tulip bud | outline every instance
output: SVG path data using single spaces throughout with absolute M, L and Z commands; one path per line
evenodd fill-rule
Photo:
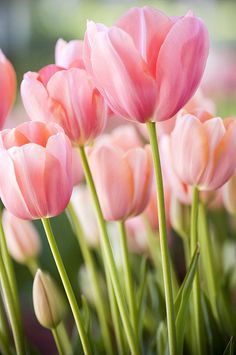
M 33 300 L 34 310 L 37 318 L 39 322 L 43 327 L 51 329 L 55 328 L 63 319 L 65 314 L 66 308 L 65 301 L 61 293 L 56 284 L 49 274 L 41 271 L 39 268 L 34 278 L 33 289 Z
M 13 215 L 7 210 L 4 210 L 2 217 L 2 222 L 10 255 L 11 255 L 13 259 L 20 263 L 27 263 L 28 260 L 37 258 L 41 250 L 41 243 L 39 235 L 37 231 L 32 222 L 20 219 Z

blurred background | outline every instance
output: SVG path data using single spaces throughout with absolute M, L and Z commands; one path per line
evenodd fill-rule
M 187 1 L 175 0 L 151 1 L 110 0 L 0 0 L 0 47 L 12 62 L 17 72 L 18 84 L 20 84 L 24 71 L 37 71 L 43 66 L 54 62 L 54 46 L 58 38 L 69 40 L 78 38 L 82 40 L 88 19 L 110 25 L 125 11 L 132 6 L 141 6 L 148 5 L 156 7 L 169 15 L 183 15 L 190 9 L 205 21 L 210 32 L 211 44 L 211 49 L 206 71 L 202 84 L 202 88 L 206 95 L 214 99 L 217 105 L 217 114 L 223 117 L 236 114 L 236 23 L 235 19 L 236 9 L 236 0 L 191 0 Z M 79 249 L 71 231 L 65 215 L 61 215 L 53 225 L 59 246 L 69 274 L 75 288 L 78 293 L 77 271 L 81 260 Z M 14 265 L 17 269 L 18 284 L 20 284 L 22 306 L 24 310 L 24 320 L 27 331 L 42 353 L 48 354 L 48 342 L 43 350 L 44 344 L 40 343 L 39 332 L 45 332 L 42 328 L 38 326 L 33 315 L 31 296 L 32 280 L 30 275 L 24 266 Z M 21 106 L 19 94 L 15 107 L 8 120 L 7 126 L 12 126 L 27 119 L 26 114 Z M 42 233 L 42 239 L 44 243 L 43 255 L 41 262 L 43 268 L 49 270 L 58 279 L 57 273 L 44 237 Z M 42 232 L 40 224 L 36 222 L 37 227 Z

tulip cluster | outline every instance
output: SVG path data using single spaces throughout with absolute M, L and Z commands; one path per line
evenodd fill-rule
M 226 217 L 220 210 L 224 208 L 233 216 L 236 212 L 236 119 L 232 117 L 224 119 L 216 116 L 217 106 L 198 89 L 205 69 L 209 47 L 208 32 L 203 21 L 190 12 L 181 17 L 170 17 L 153 8 L 131 8 L 111 28 L 89 21 L 84 39 L 67 42 L 59 38 L 55 48 L 55 63 L 47 65 L 37 72 L 26 72 L 21 84 L 21 96 L 28 118 L 22 125 L 0 131 L 0 197 L 5 209 L 1 215 L 0 242 L 0 284 L 1 288 L 0 317 L 0 348 L 3 354 L 15 353 L 19 355 L 31 353 L 23 331 L 19 300 L 12 259 L 28 267 L 33 277 L 32 295 L 35 314 L 40 324 L 51 331 L 59 354 L 165 354 L 176 355 L 187 353 L 195 355 L 233 353 L 232 337 L 236 335 L 235 304 L 236 276 L 229 256 L 229 241 L 236 251 L 236 239 L 227 240 L 227 231 L 218 227 L 218 215 Z M 79 286 L 83 294 L 75 294 L 50 223 L 50 218 L 65 212 L 78 243 L 78 265 L 74 265 L 74 273 L 79 275 Z M 0 124 L 2 129 L 13 102 L 16 91 L 15 71 L 10 63 L 0 51 Z M 41 268 L 39 257 L 44 251 L 39 234 L 32 221 L 41 219 L 47 239 L 62 285 L 58 287 L 51 276 Z M 60 290 L 63 286 L 78 332 L 75 344 L 68 335 L 65 297 Z M 5 305 L 13 336 L 13 344 L 7 328 L 3 304 Z M 114 115 L 120 123 L 118 127 L 111 129 L 107 122 L 113 122 Z M 68 244 L 67 235 L 61 235 L 62 244 Z M 83 261 L 79 262 L 80 251 Z

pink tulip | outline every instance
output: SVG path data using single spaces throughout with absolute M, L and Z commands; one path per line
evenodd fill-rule
M 137 132 L 137 131 L 133 125 L 121 125 L 112 130 L 109 134 L 104 134 L 97 139 L 96 144 L 96 145 L 101 144 L 107 143 L 113 146 L 115 146 L 121 149 L 125 152 L 132 148 L 141 147 L 143 146 L 141 139 Z
M 107 117 L 107 109 L 103 99 L 95 87 L 93 82 L 85 70 L 76 68 L 65 70 L 55 65 L 51 65 L 43 68 L 37 73 L 29 72 L 25 74 L 21 86 L 21 92 L 23 103 L 28 114 L 31 119 L 46 122 L 55 122 L 62 126 L 65 132 L 69 137 L 73 143 L 80 145 L 86 144 L 90 142 L 102 132 L 105 126 Z
M 16 76 L 15 71 L 12 65 L 9 60 L 8 61 L 0 48 L 0 104 L 0 128 L 1 130 L 5 122 L 5 120 L 14 102 L 16 93 Z
M 0 132 L 0 165 L 5 174 L 0 174 L 0 196 L 6 208 L 14 215 L 20 218 L 28 220 L 59 215 L 65 209 L 69 201 L 72 191 L 73 184 L 72 179 L 72 150 L 70 142 L 68 138 L 57 124 L 47 124 L 40 122 L 27 122 L 14 129 L 7 129 Z
M 16 217 L 6 210 L 4 210 L 2 217 L 3 228 L 5 233 L 8 249 L 10 254 L 17 262 L 21 263 L 25 263 L 31 259 L 37 258 L 41 250 L 41 243 L 39 234 L 34 226 L 32 222 L 23 220 Z
M 121 149 L 105 144 L 103 145 L 99 145 L 92 150 L 89 155 L 89 160 L 94 180 L 104 215 L 106 220 L 121 220 L 140 214 L 145 208 L 148 202 L 150 195 L 152 176 L 152 166 L 150 152 L 148 148 L 133 148 L 124 153 Z
M 175 172 L 183 183 L 192 186 L 196 185 L 201 190 L 214 190 L 222 186 L 232 175 L 236 166 L 236 119 L 224 120 L 218 117 L 212 118 L 202 123 L 200 119 L 192 115 L 185 115 L 177 120 L 176 125 L 170 136 L 170 155 Z
M 156 121 L 161 121 L 169 119 L 181 109 L 193 95 L 199 85 L 205 66 L 208 54 L 209 42 L 207 30 L 201 20 L 189 13 L 183 17 L 168 17 L 162 13 L 149 7 L 131 9 L 110 29 L 89 22 L 87 28 L 84 47 L 84 60 L 86 68 L 93 76 L 99 91 L 103 94 L 112 110 L 127 119 L 144 123 L 151 120 Z
M 59 66 L 68 69 L 74 67 L 84 69 L 83 54 L 83 41 L 79 40 L 72 40 L 68 42 L 67 42 L 62 39 L 58 39 L 58 40 L 55 47 L 55 64 Z
M 94 247 L 98 245 L 100 237 L 99 236 L 99 229 L 95 213 L 93 204 L 91 198 L 90 191 L 86 185 L 81 185 L 75 187 L 72 194 L 71 201 L 75 212 L 78 217 L 80 223 L 84 233 L 84 235 L 89 246 Z

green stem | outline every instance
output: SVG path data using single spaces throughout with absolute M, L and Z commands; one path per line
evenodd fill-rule
M 120 284 L 117 269 L 116 267 L 112 250 L 107 232 L 106 225 L 98 198 L 94 183 L 91 172 L 84 149 L 83 147 L 79 147 L 81 159 L 85 176 L 93 198 L 94 206 L 96 210 L 97 217 L 100 230 L 101 234 L 101 246 L 104 251 L 105 259 L 105 268 L 107 265 L 113 286 L 118 306 L 124 327 L 125 333 L 126 333 L 131 352 L 134 355 L 140 354 L 139 348 L 135 338 L 127 312 L 127 308 Z
M 2 257 L 4 264 L 6 269 L 7 275 L 12 293 L 12 295 L 14 302 L 17 315 L 20 328 L 22 323 L 21 321 L 20 310 L 19 298 L 17 286 L 14 269 L 12 260 L 9 253 L 8 249 L 5 235 L 2 224 L 2 211 L 0 214 L 0 241 Z
M 54 339 L 59 355 L 66 355 L 65 351 L 64 353 L 64 348 L 62 344 L 61 339 L 58 333 L 58 329 L 57 327 L 53 329 L 51 329 L 51 331 L 53 335 Z
M 195 278 L 193 284 L 192 296 L 193 302 L 193 315 L 194 327 L 195 331 L 196 345 L 195 350 L 196 354 L 204 354 L 203 338 L 202 334 L 203 330 L 203 321 L 201 307 L 201 296 L 200 287 L 199 270 L 197 267 Z M 197 187 L 193 187 L 192 198 L 191 221 L 190 247 L 190 253 L 192 257 L 197 247 L 198 241 L 198 235 L 197 231 L 198 223 L 198 212 L 199 192 Z
M 202 253 L 202 258 L 201 258 L 205 272 L 205 274 L 209 296 L 213 311 L 213 314 L 219 323 L 219 320 L 216 300 L 217 294 L 217 285 L 215 277 L 214 269 L 214 265 L 212 251 L 212 247 L 211 243 L 208 223 L 207 216 L 206 208 L 204 204 L 200 202 L 199 209 L 199 219 L 201 223 L 200 225 L 201 229 L 199 235 L 200 242 Z
M 1 252 L 0 255 L 0 280 L 4 297 L 7 307 L 9 317 L 12 329 L 13 336 L 16 348 L 17 355 L 21 355 L 25 354 L 24 348 L 23 337 L 21 329 L 19 322 L 19 317 L 18 317 L 12 292 L 8 277 L 7 278 L 7 273 L 2 256 Z
M 48 241 L 53 256 L 59 273 L 66 293 L 77 327 L 80 337 L 83 349 L 85 354 L 88 355 L 92 353 L 89 341 L 83 325 L 79 309 L 73 290 L 71 285 L 66 271 L 61 257 L 52 231 L 49 219 L 43 217 L 42 221 Z
M 67 208 L 69 215 L 74 227 L 75 233 L 81 249 L 85 263 L 91 276 L 93 286 L 95 295 L 95 304 L 97 312 L 101 327 L 101 330 L 103 337 L 107 354 L 112 354 L 113 350 L 109 330 L 107 323 L 106 316 L 106 310 L 100 286 L 95 264 L 90 251 L 88 245 L 84 236 L 84 233 L 80 224 L 77 216 L 73 207 L 72 203 L 69 203 Z
M 139 344 L 138 324 L 137 311 L 137 305 L 135 299 L 135 295 L 134 284 L 131 270 L 129 260 L 129 256 L 127 243 L 127 239 L 125 225 L 123 221 L 119 221 L 121 222 L 118 222 L 120 232 L 121 240 L 121 245 L 123 257 L 124 270 L 124 274 L 125 282 L 126 292 L 131 319 L 131 321 L 136 338 L 136 340 Z
M 0 348 L 2 347 L 3 354 L 8 354 L 11 352 L 9 351 L 7 353 L 7 348 L 9 349 L 10 347 L 10 343 L 9 338 L 10 340 L 8 325 L 6 319 L 6 315 L 4 309 L 3 301 L 1 297 L 0 298 L 0 328 L 1 340 L 0 344 L 1 344 Z
M 38 263 L 37 259 L 31 258 L 32 259 L 28 259 L 26 263 L 26 265 L 28 268 L 32 276 L 34 277 L 37 271 L 37 269 L 39 269 L 40 268 Z
M 175 326 L 175 318 L 173 297 L 172 282 L 170 262 L 170 257 L 168 247 L 166 222 L 165 211 L 164 194 L 162 177 L 161 166 L 156 131 L 156 127 L 154 122 L 148 122 L 147 125 L 152 152 L 154 167 L 155 177 L 156 181 L 158 213 L 160 242 L 162 263 L 163 278 L 164 282 L 165 295 L 166 307 L 167 323 L 168 335 L 169 349 L 170 355 L 175 355 L 177 352 L 176 331 Z

